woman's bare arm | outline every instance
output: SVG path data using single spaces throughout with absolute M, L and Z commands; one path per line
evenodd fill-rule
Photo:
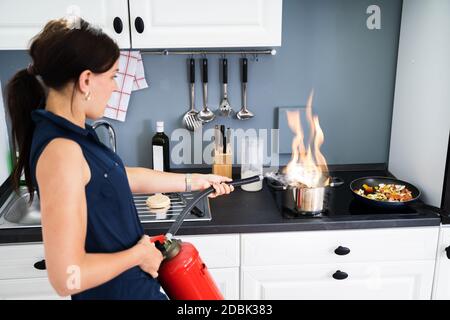
M 158 192 L 162 193 L 167 192 L 182 192 L 186 190 L 185 174 L 181 174 L 158 171 L 140 167 L 126 167 L 126 171 L 130 187 L 133 193 L 154 193 Z M 198 174 L 194 173 L 192 176 L 192 191 L 202 190 L 211 186 L 215 187 L 215 192 L 209 196 L 214 197 L 232 192 L 235 188 L 222 183 L 232 180 L 226 177 L 210 174 Z
M 163 172 L 140 167 L 126 167 L 126 171 L 132 192 L 136 193 L 167 192 L 181 192 L 185 191 L 185 174 L 180 174 L 167 172 Z
M 70 140 L 59 138 L 51 141 L 46 147 L 39 158 L 36 170 L 36 174 L 40 193 L 40 200 L 42 219 L 42 226 L 47 270 L 50 281 L 57 293 L 63 296 L 71 295 L 97 286 L 110 280 L 126 270 L 143 263 L 153 248 L 152 257 L 158 266 L 162 259 L 160 252 L 154 247 L 143 244 L 138 244 L 131 248 L 122 252 L 101 254 L 91 254 L 85 252 L 85 245 L 87 222 L 87 208 L 85 192 L 85 187 L 90 178 L 89 168 L 78 144 Z

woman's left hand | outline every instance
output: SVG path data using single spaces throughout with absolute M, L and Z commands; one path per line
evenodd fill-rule
M 192 190 L 203 190 L 211 186 L 215 189 L 215 192 L 209 195 L 208 197 L 213 198 L 224 194 L 228 194 L 233 191 L 234 191 L 234 187 L 223 182 L 231 182 L 232 179 L 222 176 L 211 174 L 192 174 Z

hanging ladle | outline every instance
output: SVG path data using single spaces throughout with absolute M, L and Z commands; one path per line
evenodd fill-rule
M 214 113 L 209 109 L 207 105 L 208 97 L 208 89 L 207 85 L 208 81 L 208 63 L 206 58 L 202 59 L 202 71 L 203 93 L 203 109 L 198 113 L 197 117 L 203 122 L 208 122 L 212 121 L 215 117 Z

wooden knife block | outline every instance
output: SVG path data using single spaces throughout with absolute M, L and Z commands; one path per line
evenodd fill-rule
M 232 154 L 230 153 L 219 153 L 214 155 L 214 160 L 212 169 L 212 173 L 218 175 L 224 176 L 230 178 L 232 178 Z

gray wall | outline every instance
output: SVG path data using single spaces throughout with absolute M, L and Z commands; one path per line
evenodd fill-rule
M 276 107 L 292 107 L 304 105 L 311 89 L 315 89 L 314 111 L 319 115 L 325 139 L 322 151 L 330 164 L 363 163 L 386 163 L 388 158 L 389 142 L 402 0 L 283 0 L 283 37 L 282 46 L 275 57 L 260 56 L 257 62 L 249 59 L 249 89 L 248 104 L 257 117 L 245 123 L 235 119 L 214 121 L 206 126 L 208 128 L 218 123 L 223 123 L 233 128 L 275 128 L 277 124 Z M 168 134 L 180 126 L 182 114 L 188 110 L 189 98 L 186 71 L 186 56 L 144 56 L 145 72 L 151 88 L 132 93 L 127 119 L 124 123 L 113 121 L 118 134 L 118 152 L 127 165 L 151 166 L 150 141 L 155 129 L 155 121 L 164 120 Z M 0 78 L 3 87 L 16 70 L 28 65 L 29 59 L 25 51 L 0 51 Z M 240 106 L 240 93 L 238 56 L 229 56 L 229 93 L 232 106 L 237 110 Z M 217 108 L 220 100 L 219 71 L 219 56 L 211 56 L 209 60 L 210 70 L 209 102 L 213 109 Z M 366 26 L 366 8 L 374 3 L 381 7 L 382 30 L 368 30 Z M 201 104 L 201 86 L 199 80 L 196 85 L 197 93 L 197 109 Z M 282 155 L 280 163 L 286 163 L 290 155 Z M 200 79 L 199 65 L 197 60 L 197 79 Z

